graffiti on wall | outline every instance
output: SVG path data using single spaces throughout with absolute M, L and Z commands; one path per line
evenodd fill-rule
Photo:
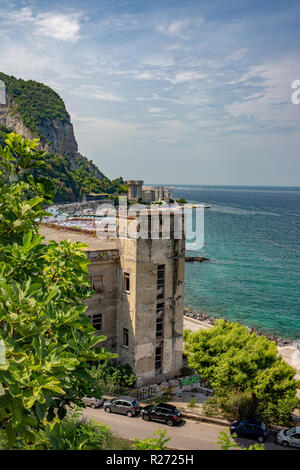
M 213 391 L 204 387 L 202 383 L 199 375 L 191 375 L 183 377 L 174 379 L 157 384 L 146 386 L 136 389 L 132 391 L 132 395 L 138 399 L 143 399 L 155 396 L 159 396 L 165 394 L 176 395 L 181 395 L 185 391 L 198 391 L 204 393 L 208 395 L 212 395 Z

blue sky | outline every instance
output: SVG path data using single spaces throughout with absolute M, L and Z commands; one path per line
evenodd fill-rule
M 292 104 L 292 82 L 300 79 L 300 6 L 298 1 L 212 0 L 153 0 L 65 1 L 57 2 L 0 0 L 0 70 L 20 78 L 37 80 L 51 86 L 62 96 L 71 115 L 80 152 L 90 158 L 110 177 L 138 178 L 153 183 L 264 185 L 299 185 L 300 163 L 300 105 Z

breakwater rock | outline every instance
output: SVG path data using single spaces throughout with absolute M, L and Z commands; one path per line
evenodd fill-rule
M 199 322 L 203 322 L 207 324 L 214 325 L 214 324 L 217 319 L 217 318 L 212 317 L 202 312 L 198 312 L 193 310 L 190 306 L 184 308 L 184 316 L 192 318 L 199 321 Z M 268 332 L 264 333 L 260 331 L 253 328 L 253 331 L 259 336 L 264 336 L 271 341 L 275 341 L 276 345 L 280 347 L 292 345 L 294 342 L 294 340 L 284 338 L 276 336 L 273 334 Z M 248 328 L 249 330 L 250 332 L 250 328 Z
M 187 256 L 189 257 L 185 257 L 185 262 L 193 262 L 197 261 L 198 262 L 209 261 L 209 258 L 197 256 L 193 257 L 191 256 Z

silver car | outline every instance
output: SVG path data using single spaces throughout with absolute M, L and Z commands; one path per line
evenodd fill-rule
M 88 406 L 92 408 L 96 408 L 101 406 L 104 402 L 104 399 L 97 399 L 99 398 L 85 396 L 85 397 L 82 398 L 82 401 Z
M 116 398 L 109 400 L 105 401 L 103 407 L 105 411 L 109 413 L 113 412 L 126 415 L 129 417 L 132 417 L 140 412 L 140 407 L 139 403 L 135 399 L 131 397 L 124 396 L 122 397 Z
M 300 426 L 296 426 L 287 430 L 283 430 L 278 433 L 276 439 L 278 443 L 285 447 L 291 446 L 300 448 Z

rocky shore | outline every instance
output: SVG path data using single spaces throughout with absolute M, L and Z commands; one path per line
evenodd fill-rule
M 192 257 L 194 256 L 188 256 L 186 257 L 185 258 L 185 262 L 192 262 L 196 261 L 198 262 L 209 261 L 209 258 L 198 256 Z
M 214 325 L 215 320 L 219 318 L 215 318 L 208 315 L 204 313 L 195 311 L 189 306 L 184 308 L 184 316 L 192 318 L 199 321 L 200 322 L 212 325 Z M 254 329 L 253 329 L 256 334 L 258 335 L 262 335 L 269 339 L 270 340 L 275 342 L 277 346 L 282 347 L 291 345 L 295 342 L 294 341 L 289 339 L 278 337 L 270 333 L 264 333 L 258 330 Z

